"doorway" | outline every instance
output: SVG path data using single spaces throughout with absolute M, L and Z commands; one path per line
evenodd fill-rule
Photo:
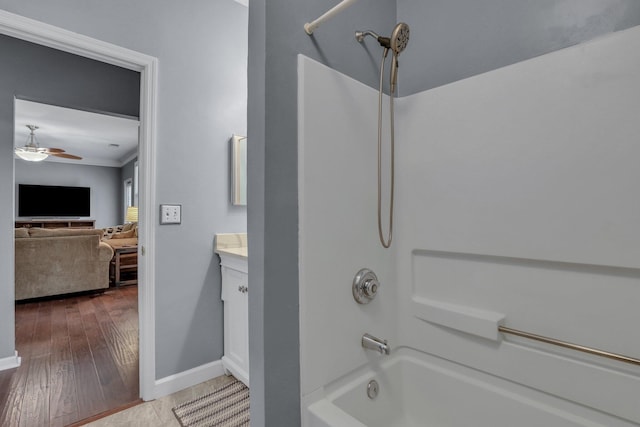
M 0 10 L 0 34 L 5 34 L 17 38 L 121 67 L 140 72 L 140 144 L 139 157 L 140 167 L 139 226 L 138 230 L 140 262 L 138 267 L 139 345 L 140 369 L 139 375 L 140 397 L 147 401 L 155 398 L 155 328 L 154 263 L 155 259 L 154 242 L 154 223 L 155 187 L 152 179 L 155 168 L 155 135 L 157 62 L 155 58 L 84 36 Z M 5 314 L 8 319 L 13 318 L 15 314 L 13 307 L 7 307 Z
M 134 165 L 138 151 L 138 120 L 18 99 L 14 102 L 15 146 L 22 147 L 26 137 L 30 142 L 29 126 L 38 125 L 39 138 L 35 139 L 41 149 L 74 154 L 60 158 L 52 155 L 41 161 L 35 162 L 18 159 L 14 160 L 14 179 L 17 189 L 17 210 L 16 227 L 23 226 L 30 237 L 15 238 L 16 348 L 21 357 L 21 366 L 11 374 L 10 393 L 0 405 L 12 410 L 0 410 L 0 425 L 65 425 L 131 404 L 139 399 L 138 316 L 135 239 L 117 239 L 118 234 L 100 232 L 127 226 L 134 231 L 138 220 L 124 215 L 133 202 Z M 18 45 L 24 56 L 35 53 L 27 44 L 0 39 L 5 52 Z M 123 277 L 116 273 L 115 257 L 120 260 L 120 244 L 128 244 Z M 122 178 L 131 185 L 121 194 L 120 182 Z M 56 65 L 62 70 L 67 63 L 62 57 Z M 94 227 L 95 234 L 87 236 L 85 227 Z M 51 84 L 65 82 L 52 76 Z M 67 214 L 80 219 L 64 218 Z M 55 253 L 66 252 L 62 257 Z

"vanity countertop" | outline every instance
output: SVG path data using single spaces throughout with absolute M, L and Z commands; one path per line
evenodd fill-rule
M 231 255 L 246 258 L 248 258 L 248 248 L 246 247 L 242 247 L 238 248 L 221 248 L 223 249 L 218 248 L 216 249 L 216 253 L 220 254 Z
M 237 257 L 246 258 L 248 257 L 247 237 L 247 233 L 221 233 L 215 235 L 215 252 L 222 255 L 229 255 Z

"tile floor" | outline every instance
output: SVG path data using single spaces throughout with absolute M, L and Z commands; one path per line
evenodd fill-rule
M 118 426 L 143 427 L 149 426 L 158 427 L 181 427 L 171 409 L 180 404 L 210 392 L 219 387 L 233 381 L 234 377 L 228 377 L 224 375 L 175 393 L 153 401 L 145 402 L 141 404 L 85 425 L 92 427 L 114 427 Z

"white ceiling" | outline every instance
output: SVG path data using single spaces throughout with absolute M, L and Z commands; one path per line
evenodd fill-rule
M 71 160 L 50 156 L 44 161 L 115 167 L 120 167 L 137 156 L 139 120 L 101 114 L 16 99 L 15 104 L 15 128 L 14 143 L 16 147 L 24 146 L 28 142 L 29 130 L 25 125 L 35 125 L 39 127 L 35 132 L 36 140 L 41 147 L 54 148 L 60 148 L 71 154 L 82 157 L 82 160 Z

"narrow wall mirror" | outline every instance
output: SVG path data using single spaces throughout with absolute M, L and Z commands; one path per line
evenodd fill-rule
M 231 204 L 237 206 L 246 206 L 247 160 L 247 137 L 243 136 L 233 135 L 231 139 Z

